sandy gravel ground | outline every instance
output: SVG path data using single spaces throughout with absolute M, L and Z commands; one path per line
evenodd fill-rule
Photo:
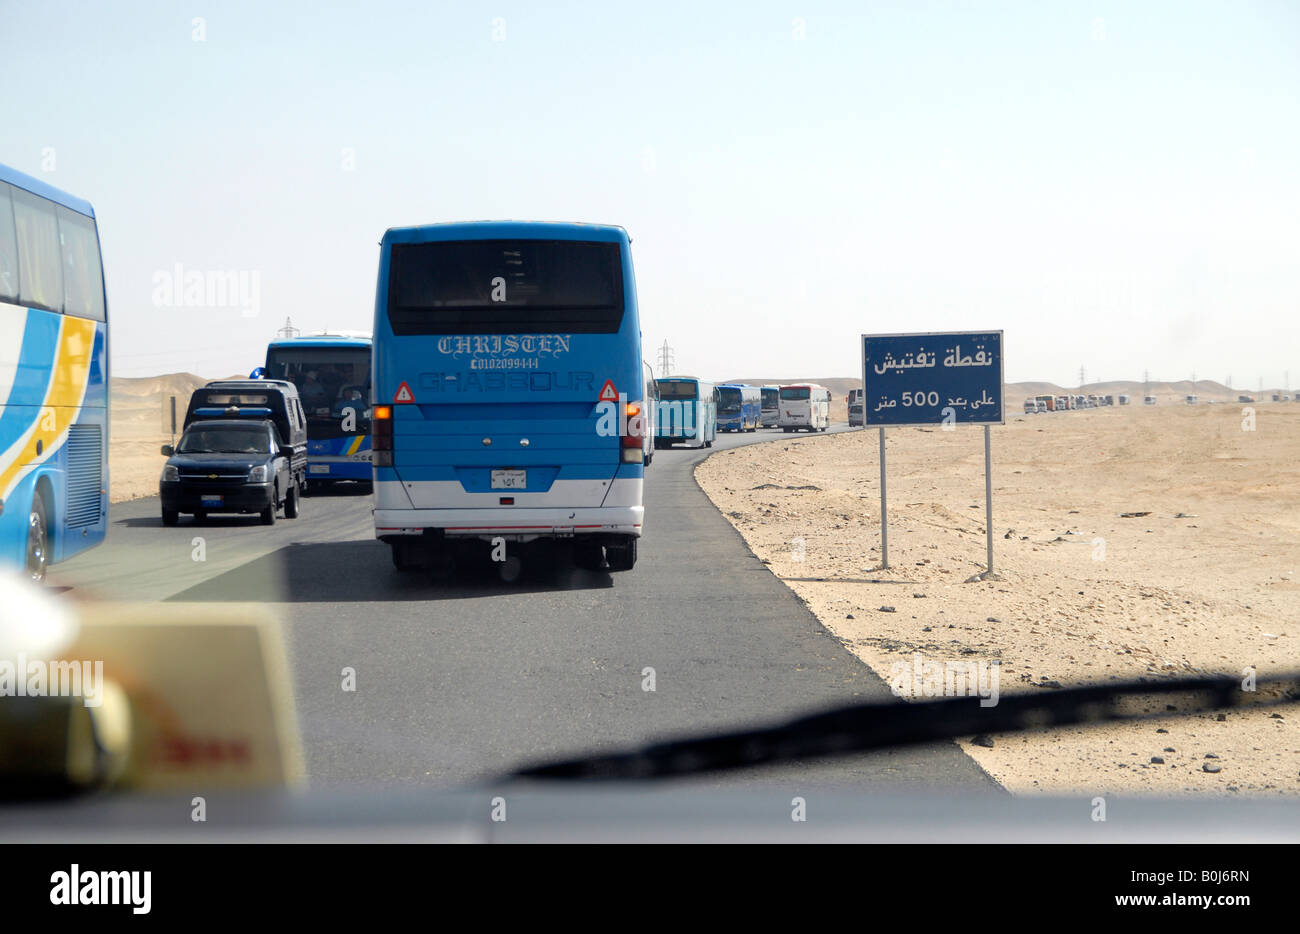
M 697 480 L 752 548 L 850 650 L 888 681 L 918 651 L 925 661 L 1001 661 L 1001 693 L 1179 673 L 1240 673 L 1250 665 L 1263 675 L 1300 667 L 1300 404 L 1257 404 L 1255 430 L 1245 431 L 1241 406 L 1172 406 L 1115 408 L 1014 417 L 993 429 L 995 569 L 1004 580 L 964 583 L 985 566 L 982 430 L 891 429 L 887 433 L 890 570 L 880 571 L 878 432 L 796 437 L 715 454 L 696 469 Z M 995 778 L 1015 793 L 1300 794 L 1300 707 L 1283 707 L 1275 715 L 1260 710 L 997 737 L 993 747 L 962 745 Z
M 110 502 L 119 502 L 157 495 L 160 472 L 166 460 L 160 453 L 161 445 L 171 443 L 170 426 L 170 397 L 176 397 L 178 423 L 182 421 L 193 389 L 208 381 L 190 373 L 175 373 L 156 377 L 136 378 L 113 378 L 110 402 Z

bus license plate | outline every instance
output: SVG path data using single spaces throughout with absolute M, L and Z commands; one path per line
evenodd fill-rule
M 316 474 L 325 474 L 329 473 L 330 467 L 328 464 L 314 464 L 309 466 L 309 473 Z
M 219 507 L 223 505 L 224 497 L 219 495 L 206 495 L 201 497 L 201 505 L 204 507 Z
M 526 470 L 503 470 L 493 469 L 490 478 L 491 488 L 495 490 L 502 489 L 524 489 L 526 485 Z

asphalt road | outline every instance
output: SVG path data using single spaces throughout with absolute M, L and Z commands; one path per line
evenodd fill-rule
M 218 517 L 201 526 L 162 527 L 156 498 L 114 505 L 108 543 L 50 571 L 49 585 L 113 599 L 266 603 L 285 623 L 310 783 L 316 789 L 381 784 L 447 787 L 477 782 L 521 764 L 698 732 L 758 725 L 850 701 L 889 698 L 888 686 L 830 636 L 803 604 L 758 561 L 693 481 L 692 469 L 709 451 L 659 450 L 646 476 L 646 525 L 635 570 L 618 574 L 577 570 L 564 561 L 527 563 L 519 580 L 503 584 L 491 564 L 468 568 L 442 582 L 394 571 L 387 547 L 373 540 L 370 496 L 344 490 L 304 499 L 302 517 L 266 527 L 254 517 Z M 797 787 L 811 785 L 898 791 L 931 788 L 996 791 L 997 785 L 955 745 L 945 744 L 730 774 L 713 784 Z M 714 450 L 790 436 L 771 431 L 720 436 Z M 340 690 L 343 667 L 357 670 L 356 693 Z M 655 691 L 642 690 L 646 668 L 654 668 Z M 203 538 L 204 561 L 193 560 L 195 536 Z

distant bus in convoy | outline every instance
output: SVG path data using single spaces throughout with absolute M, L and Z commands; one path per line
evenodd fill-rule
M 864 403 L 864 389 L 851 389 L 847 395 L 848 418 L 849 427 L 859 427 L 865 425 Z
M 634 566 L 644 518 L 641 419 L 630 416 L 643 404 L 645 381 L 636 294 L 628 235 L 621 227 L 578 224 L 479 221 L 390 229 L 382 237 L 375 308 L 372 424 L 376 537 L 391 546 L 394 565 L 404 571 L 442 562 L 457 544 L 486 552 L 497 538 L 513 544 L 571 538 L 577 565 L 623 572 Z
M 338 481 L 359 481 L 366 485 L 372 482 L 370 425 L 371 369 L 372 339 L 367 332 L 321 331 L 308 335 L 277 340 L 268 345 L 265 368 L 260 372 L 265 378 L 287 380 L 295 385 L 307 417 L 307 489 L 328 485 Z
M 829 426 L 829 414 L 830 390 L 817 384 L 793 384 L 780 386 L 780 412 L 779 424 L 785 433 L 798 430 L 825 431 Z
M 717 431 L 752 432 L 757 430 L 761 421 L 761 388 L 746 384 L 721 384 L 716 387 L 717 391 Z
M 1054 412 L 1056 409 L 1056 397 L 1052 395 L 1041 395 L 1034 397 L 1040 406 L 1039 411 L 1048 412 Z
M 89 203 L 0 164 L 0 398 L 0 564 L 23 571 L 31 580 L 44 581 L 47 568 L 104 541 L 109 509 L 108 327 L 107 308 L 95 212 Z
M 659 402 L 655 432 L 656 446 L 669 447 L 679 443 L 698 448 L 712 447 L 717 431 L 717 393 L 713 384 L 693 376 L 675 376 L 658 379 Z
M 761 428 L 774 428 L 779 427 L 779 386 L 773 385 L 766 385 L 761 387 Z

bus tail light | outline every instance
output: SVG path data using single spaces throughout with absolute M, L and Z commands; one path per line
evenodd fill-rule
M 620 440 L 621 452 L 620 462 L 624 463 L 639 464 L 643 462 L 643 443 L 645 428 L 641 414 L 642 410 L 640 403 L 634 402 L 625 403 L 625 419 L 626 429 Z
M 377 467 L 393 467 L 393 411 L 391 405 L 378 405 L 373 408 L 372 427 L 372 464 Z
M 642 410 L 640 403 L 632 402 L 625 404 L 625 421 L 626 429 L 620 441 L 623 448 L 641 447 L 645 432 L 645 428 L 641 414 Z

